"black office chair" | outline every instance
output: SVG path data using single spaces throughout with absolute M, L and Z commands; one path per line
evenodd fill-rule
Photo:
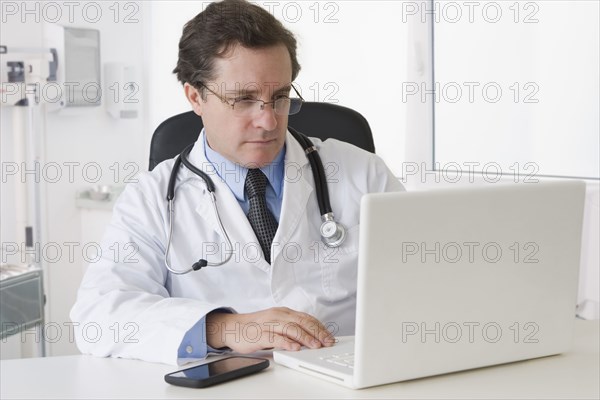
M 333 138 L 350 143 L 375 154 L 374 143 L 370 127 L 366 119 L 356 111 L 345 107 L 328 103 L 305 102 L 300 112 L 289 117 L 289 125 L 308 136 L 322 139 Z M 202 120 L 192 110 L 172 117 L 161 123 L 154 132 L 151 143 L 149 166 L 150 171 L 162 161 L 173 158 L 178 154 L 188 145 L 196 141 L 203 126 Z

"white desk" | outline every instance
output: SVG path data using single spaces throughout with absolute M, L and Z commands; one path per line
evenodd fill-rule
M 587 321 L 577 320 L 576 325 L 575 342 L 571 352 L 561 355 L 433 377 L 361 390 L 352 390 L 273 364 L 268 369 L 257 374 L 205 389 L 191 389 L 172 386 L 163 381 L 164 374 L 176 370 L 173 366 L 129 360 L 99 358 L 88 356 L 71 356 L 0 361 L 0 398 L 184 398 L 375 398 L 594 398 L 598 399 L 600 395 L 599 321 Z

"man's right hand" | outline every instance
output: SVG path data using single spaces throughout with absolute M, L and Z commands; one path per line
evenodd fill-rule
M 211 312 L 206 317 L 206 330 L 207 344 L 216 349 L 226 347 L 240 353 L 249 353 L 266 349 L 282 349 L 295 351 L 300 350 L 301 346 L 312 348 L 329 347 L 335 343 L 335 339 L 327 329 L 317 319 L 306 313 L 300 312 L 284 307 L 278 307 L 247 314 L 234 314 L 219 312 Z

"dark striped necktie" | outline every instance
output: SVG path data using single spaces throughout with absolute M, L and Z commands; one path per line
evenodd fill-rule
M 251 226 L 256 235 L 264 254 L 266 261 L 270 263 L 270 250 L 278 225 L 276 219 L 268 209 L 265 195 L 267 182 L 267 178 L 259 168 L 254 169 L 249 169 L 245 182 L 245 191 L 249 200 L 249 210 L 247 216 Z

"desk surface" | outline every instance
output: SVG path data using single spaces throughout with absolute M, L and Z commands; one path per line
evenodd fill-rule
M 570 352 L 560 355 L 410 381 L 360 390 L 352 390 L 286 368 L 272 363 L 268 369 L 257 374 L 205 389 L 192 389 L 172 386 L 164 382 L 163 375 L 178 368 L 173 366 L 130 360 L 99 358 L 88 356 L 73 356 L 6 360 L 0 362 L 0 398 L 198 398 L 375 398 L 600 398 L 600 388 L 599 321 L 587 321 L 577 320 L 575 326 L 575 344 Z

